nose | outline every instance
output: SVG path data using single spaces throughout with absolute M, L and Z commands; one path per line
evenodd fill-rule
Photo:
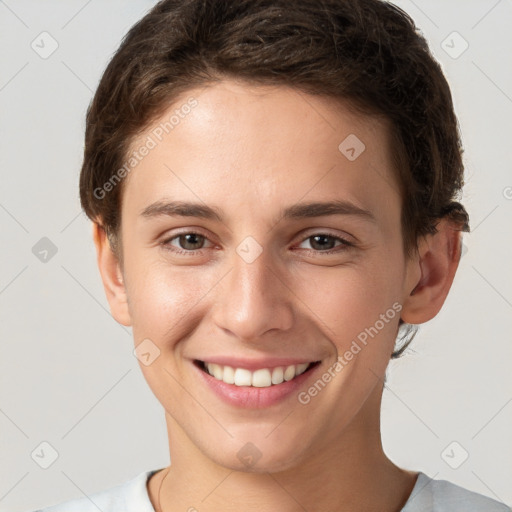
M 243 342 L 256 343 L 263 340 L 268 341 L 268 333 L 272 330 L 274 335 L 281 331 L 288 331 L 293 325 L 292 292 L 284 281 L 285 277 L 279 274 L 279 266 L 264 252 L 251 263 L 234 253 L 232 269 L 219 284 L 216 289 L 214 310 L 212 316 L 214 324 L 221 329 Z

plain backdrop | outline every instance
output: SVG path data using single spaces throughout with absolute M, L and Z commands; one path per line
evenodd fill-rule
M 70 0 L 66 1 L 0 0 L 0 176 L 1 265 L 0 270 L 0 511 L 18 512 L 31 510 L 117 485 L 146 470 L 165 467 L 169 458 L 163 410 L 146 385 L 133 352 L 132 333 L 111 318 L 96 265 L 90 223 L 81 212 L 78 197 L 78 179 L 83 151 L 84 114 L 104 68 L 126 32 L 155 2 L 146 0 Z M 466 184 L 463 199 L 471 218 L 472 233 L 464 236 L 465 251 L 452 289 L 439 316 L 422 326 L 407 356 L 390 364 L 382 411 L 382 432 L 385 451 L 395 463 L 439 479 L 445 479 L 512 505 L 512 379 L 511 374 L 512 334 L 512 169 L 511 165 L 512 107 L 512 2 L 508 0 L 403 0 L 397 4 L 409 13 L 428 40 L 451 85 L 465 146 Z

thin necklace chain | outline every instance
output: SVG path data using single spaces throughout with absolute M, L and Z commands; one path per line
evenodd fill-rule
M 157 495 L 157 500 L 158 510 L 155 512 L 162 512 L 162 510 L 160 504 L 160 499 L 161 489 L 164 481 L 168 474 L 170 470 L 170 465 L 167 471 L 160 484 Z

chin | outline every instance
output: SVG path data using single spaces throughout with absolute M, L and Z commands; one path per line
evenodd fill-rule
M 242 457 L 228 457 L 221 455 L 217 458 L 213 458 L 215 463 L 230 470 L 244 473 L 259 474 L 277 473 L 291 469 L 297 465 L 296 457 L 298 453 L 288 453 L 284 452 L 278 454 L 274 453 L 266 456 L 261 454 L 260 458 L 255 457 L 251 459 L 249 455 Z
M 294 433 L 283 431 L 276 435 L 276 431 L 270 434 L 271 429 L 266 428 L 254 432 L 248 431 L 240 432 L 224 446 L 217 440 L 213 440 L 205 446 L 199 447 L 203 453 L 216 464 L 234 471 L 257 474 L 274 473 L 285 471 L 298 465 L 305 456 L 304 452 L 308 444 L 305 432 L 302 436 L 298 432 Z M 205 442 L 204 437 L 201 442 Z M 215 450 L 210 449 L 215 446 Z

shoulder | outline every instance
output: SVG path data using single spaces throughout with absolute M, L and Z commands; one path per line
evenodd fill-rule
M 147 490 L 147 481 L 150 476 L 158 470 L 143 471 L 135 477 L 124 483 L 108 489 L 86 496 L 64 502 L 35 511 L 36 512 L 98 512 L 99 509 L 103 512 L 154 512 L 154 509 L 149 498 Z
M 405 506 L 401 512 L 511 512 L 512 509 L 505 504 L 478 493 L 469 490 L 445 480 L 435 480 L 420 472 L 414 488 Z

